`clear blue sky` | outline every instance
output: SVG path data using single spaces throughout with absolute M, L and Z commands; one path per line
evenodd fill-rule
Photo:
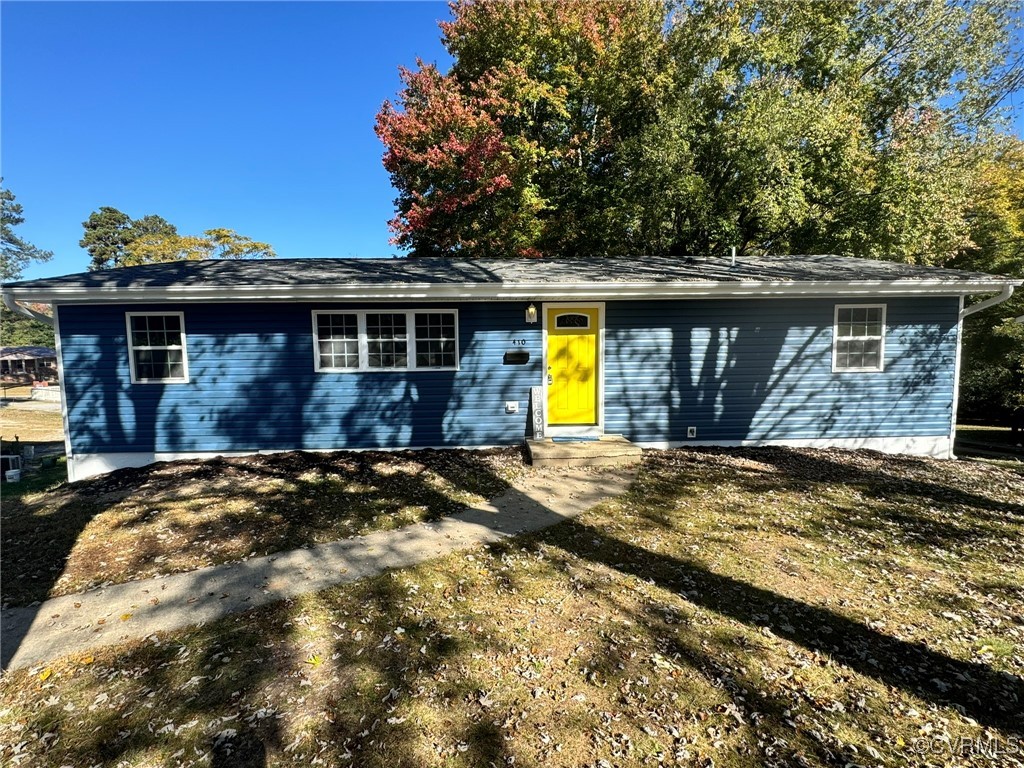
M 29 267 L 26 279 L 86 270 L 89 256 L 78 245 L 84 219 L 101 205 L 116 207 L 133 217 L 157 213 L 191 235 L 212 227 L 227 227 L 274 246 L 280 257 L 331 256 L 378 256 L 393 253 L 386 224 L 393 215 L 394 191 L 381 164 L 382 146 L 373 131 L 375 115 L 384 99 L 393 97 L 400 86 L 398 65 L 414 66 L 417 56 L 447 69 L 451 62 L 441 44 L 437 20 L 450 17 L 445 3 L 83 3 L 3 2 L 0 6 L 2 76 L 0 166 L 6 185 L 23 205 L 26 222 L 15 231 L 25 239 L 56 254 L 51 262 Z
M 211 227 L 226 227 L 273 245 L 281 257 L 332 256 L 379 256 L 394 253 L 385 222 L 393 216 L 394 191 L 381 164 L 382 146 L 373 132 L 375 115 L 384 99 L 393 97 L 399 88 L 398 65 L 414 66 L 417 56 L 446 70 L 451 62 L 441 44 L 437 20 L 450 17 L 445 3 L 243 2 L 102 3 L 12 2 L 0 3 L 0 65 L 2 69 L 0 172 L 24 208 L 26 221 L 17 231 L 25 239 L 56 254 L 51 262 L 29 267 L 26 279 L 85 270 L 89 257 L 78 245 L 82 221 L 103 204 L 116 207 L 133 217 L 159 213 L 184 233 L 197 234 Z M 1015 131 L 1024 134 L 1024 97 L 1015 96 Z

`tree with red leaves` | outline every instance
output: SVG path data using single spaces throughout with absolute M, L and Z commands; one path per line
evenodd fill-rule
M 613 200 L 615 180 L 622 180 L 629 157 L 627 144 L 655 115 L 659 51 L 663 50 L 663 7 L 658 2 L 596 3 L 580 1 L 551 3 L 532 1 L 513 3 L 452 3 L 453 21 L 441 24 L 445 43 L 458 61 L 447 75 L 420 61 L 416 71 L 401 70 L 403 84 L 398 107 L 386 101 L 377 117 L 376 132 L 386 146 L 384 164 L 399 192 L 397 216 L 390 223 L 395 242 L 415 255 L 536 256 L 551 252 L 604 253 L 622 238 L 612 234 L 624 225 Z
M 537 215 L 542 207 L 530 174 L 530 148 L 527 142 L 504 134 L 499 120 L 509 103 L 495 92 L 496 74 L 483 79 L 467 95 L 462 92 L 454 75 L 441 75 L 434 67 L 419 63 L 419 71 L 402 70 L 404 111 L 399 111 L 386 102 L 378 116 L 377 133 L 388 148 L 383 161 L 401 195 L 399 201 L 400 215 L 390 223 L 397 243 L 413 250 L 416 255 L 472 255 L 479 256 L 530 255 L 540 230 Z
M 1024 81 L 1024 69 L 1014 46 L 1021 29 L 1016 0 L 858 0 L 771 2 L 763 0 L 512 0 L 508 2 L 456 0 L 450 21 L 441 23 L 444 44 L 456 62 L 447 74 L 421 62 L 416 70 L 402 72 L 403 87 L 395 104 L 386 101 L 377 117 L 377 132 L 385 145 L 384 163 L 398 192 L 393 240 L 413 255 L 522 256 L 723 254 L 734 245 L 741 252 L 829 252 L 940 264 L 970 248 L 971 197 L 983 158 L 991 155 L 1001 99 Z

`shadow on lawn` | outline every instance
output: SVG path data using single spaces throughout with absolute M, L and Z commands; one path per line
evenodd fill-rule
M 499 495 L 509 484 L 494 472 L 487 455 L 479 452 L 426 450 L 394 452 L 283 453 L 248 457 L 163 463 L 125 469 L 58 488 L 56 501 L 50 497 L 45 513 L 7 497 L 2 530 L 4 600 L 14 606 L 47 600 L 60 576 L 76 566 L 71 556 L 90 520 L 126 500 L 139 505 L 141 511 L 120 526 L 145 532 L 133 535 L 132 546 L 117 554 L 123 573 L 184 570 L 190 562 L 175 563 L 175 556 L 202 560 L 209 544 L 222 544 L 223 560 L 236 560 L 250 554 L 263 555 L 347 537 L 378 520 L 388 527 L 388 517 L 410 507 L 422 508 L 422 520 L 435 521 L 462 509 L 458 496 L 478 494 L 487 497 Z M 163 503 L 158 496 L 188 485 L 237 480 L 228 490 L 213 491 L 227 501 L 253 502 L 242 513 L 223 508 L 214 518 L 195 522 L 188 519 L 161 521 L 161 525 L 187 543 L 173 552 L 144 525 L 160 514 Z M 0 648 L 0 662 L 6 670 L 31 622 L 20 621 L 5 630 Z M 111 574 L 96 571 L 96 563 L 107 554 L 103 541 L 87 542 L 92 558 L 79 553 L 77 566 L 105 581 Z M 254 490 L 261 480 L 286 481 L 288 487 L 261 494 Z M 268 510 L 268 514 L 253 515 L 256 504 Z M 188 502 L 188 496 L 170 501 L 171 505 Z M 407 471 L 389 471 L 404 464 Z M 439 488 L 436 477 L 448 485 Z
M 835 482 L 858 486 L 868 497 L 892 502 L 911 501 L 917 504 L 963 505 L 1002 517 L 1008 515 L 1024 517 L 1024 504 L 999 501 L 979 493 L 914 476 L 918 472 L 928 469 L 929 463 L 922 459 L 904 456 L 890 456 L 864 452 L 879 459 L 879 464 L 868 468 L 851 463 L 838 461 L 829 452 L 809 450 L 757 449 L 751 451 L 751 455 L 759 460 L 773 465 L 789 478 L 814 482 Z M 920 515 L 918 522 L 926 518 Z
M 262 683 L 273 686 L 272 678 L 301 668 L 311 683 L 310 691 L 321 685 L 325 696 L 301 712 L 306 720 L 296 728 L 322 749 L 315 755 L 330 765 L 345 764 L 391 768 L 428 764 L 440 759 L 424 740 L 423 723 L 401 708 L 413 704 L 418 694 L 414 682 L 422 678 L 449 679 L 446 695 L 459 703 L 486 686 L 486 682 L 451 671 L 448 663 L 467 650 L 465 641 L 453 627 L 428 618 L 413 622 L 396 609 L 407 596 L 393 579 L 386 575 L 351 587 L 358 613 L 345 613 L 344 630 L 337 621 L 329 648 L 311 646 L 267 670 Z M 285 750 L 279 731 L 258 726 L 213 743 L 214 767 L 263 765 L 253 760 Z M 469 765 L 506 764 L 507 750 L 503 738 L 486 718 L 454 725 L 442 737 L 464 742 Z M 299 614 L 320 613 L 337 616 L 338 606 L 329 595 L 319 594 L 294 602 Z M 223 690 L 203 692 L 224 708 L 234 705 L 239 695 Z M 307 653 L 323 656 L 323 666 L 309 666 Z M 393 630 L 400 626 L 406 629 L 400 641 Z M 273 641 L 289 640 L 301 648 L 294 635 Z M 288 713 L 295 724 L 299 712 Z M 307 752 L 304 758 L 308 763 L 314 756 Z M 306 745 L 292 754 L 309 749 Z
M 463 741 L 467 765 L 503 764 L 516 757 L 516 748 L 493 723 L 498 713 L 467 714 L 473 696 L 493 683 L 469 677 L 457 658 L 468 652 L 503 654 L 509 650 L 484 632 L 474 634 L 459 627 L 456 617 L 409 619 L 408 596 L 397 579 L 387 575 L 348 586 L 342 594 L 326 592 L 226 619 L 192 633 L 183 641 L 194 656 L 185 669 L 178 668 L 183 646 L 178 641 L 142 647 L 113 659 L 115 669 L 146 669 L 132 680 L 139 701 L 152 691 L 160 697 L 154 714 L 127 721 L 114 710 L 87 736 L 77 735 L 71 758 L 83 764 L 137 757 L 163 739 L 145 727 L 165 714 L 179 725 L 193 717 L 209 730 L 223 729 L 205 742 L 215 766 L 262 766 L 289 748 L 283 743 L 304 734 L 307 744 L 322 744 L 327 764 L 397 767 L 444 761 L 431 751 L 430 737 Z M 1023 733 L 1024 680 L 982 665 L 955 659 L 921 645 L 896 639 L 845 616 L 713 571 L 696 561 L 650 551 L 610 534 L 607 530 L 571 520 L 534 535 L 532 539 L 577 557 L 653 584 L 694 604 L 759 630 L 769 621 L 774 633 L 808 650 L 822 654 L 874 680 L 938 704 L 952 706 L 983 725 Z M 793 738 L 785 702 L 758 688 L 756 681 L 739 679 L 719 665 L 710 649 L 677 627 L 665 634 L 665 611 L 653 606 L 631 616 L 664 640 L 666 656 L 677 654 L 712 685 L 765 718 L 752 726 L 759 732 Z M 415 681 L 425 675 L 440 681 L 451 711 L 435 702 L 434 721 L 426 725 L 396 707 L 416 707 Z M 307 694 L 292 712 L 273 712 L 254 718 L 284 676 L 308 678 Z M 827 745 L 798 738 L 801 749 L 824 765 L 837 762 Z M 492 571 L 465 588 L 485 591 L 509 576 Z M 331 628 L 305 637 L 299 628 L 303 615 Z M 40 713 L 33 730 L 53 727 L 42 722 L 50 716 L 71 726 L 74 719 L 56 709 L 52 714 Z M 796 474 L 793 483 L 818 482 L 813 462 Z M 923 499 L 945 492 L 941 485 L 925 481 Z M 760 452 L 735 453 L 771 464 L 771 457 Z M 219 672 L 224 654 L 243 660 Z M 830 461 L 820 461 L 818 470 L 841 473 Z M 311 653 L 325 657 L 321 667 L 306 662 Z M 765 475 L 766 484 L 787 482 L 777 474 Z M 407 630 L 401 641 L 390 639 L 399 625 Z M 482 616 L 482 623 L 494 625 L 506 617 Z M 201 677 L 195 687 L 181 681 L 191 676 Z M 669 453 L 645 462 L 669 461 Z M 585 586 L 600 599 L 600 587 Z M 356 639 L 360 629 L 373 638 Z M 224 725 L 208 725 L 222 716 Z M 783 451 L 775 463 L 787 461 Z
M 175 727 L 207 729 L 209 735 L 184 756 L 189 759 L 201 758 L 205 748 L 212 768 L 256 768 L 277 763 L 288 754 L 297 763 L 392 768 L 419 766 L 441 761 L 424 741 L 423 725 L 414 717 L 401 717 L 401 708 L 419 696 L 412 682 L 418 678 L 449 675 L 448 697 L 458 702 L 487 686 L 486 681 L 467 677 L 449 669 L 449 662 L 466 648 L 453 626 L 428 619 L 414 622 L 396 610 L 406 595 L 392 578 L 386 575 L 352 586 L 349 602 L 335 601 L 328 592 L 304 597 L 217 622 L 160 646 L 148 645 L 110 659 L 111 669 L 92 669 L 96 676 L 133 687 L 126 703 L 93 720 L 85 733 L 58 706 L 35 715 L 39 727 L 55 730 L 54 722 L 64 720 L 69 731 L 61 759 L 76 765 L 113 764 L 128 758 L 138 759 L 157 745 L 174 750 Z M 486 717 L 476 722 L 458 722 L 440 736 L 463 741 L 471 765 L 505 764 L 509 753 L 502 737 Z M 303 693 L 283 708 L 271 693 L 282 679 Z M 303 638 L 303 618 L 331 624 L 319 643 Z M 407 634 L 397 641 L 395 626 L 408 626 Z M 156 703 L 147 710 L 137 706 L 148 701 Z M 224 664 L 224 658 L 236 658 L 236 664 Z M 308 737 L 300 747 L 296 736 Z
M 123 469 L 56 489 L 56 497 L 28 507 L 8 492 L 4 518 L 4 600 L 14 606 L 48 598 L 83 530 L 92 519 L 126 500 L 140 508 L 138 513 L 118 524 L 120 529 L 141 529 L 169 505 L 189 504 L 190 494 L 177 495 L 178 488 L 219 482 L 223 485 L 208 492 L 227 501 L 253 502 L 269 510 L 264 516 L 224 509 L 212 520 L 159 521 L 167 529 L 195 544 L 198 538 L 233 543 L 246 539 L 253 544 L 238 555 L 265 554 L 352 535 L 361 526 L 411 507 L 423 508 L 425 520 L 436 520 L 459 510 L 462 504 L 426 478 L 429 473 L 444 480 L 455 495 L 479 494 L 485 497 L 500 494 L 509 484 L 494 474 L 487 458 L 476 451 L 425 451 L 415 452 L 313 453 L 295 452 L 239 458 L 175 462 Z M 153 567 L 158 556 L 167 554 L 166 545 L 151 536 L 137 536 L 130 551 L 119 553 L 127 571 Z M 286 482 L 288 487 L 266 491 L 257 487 L 261 481 Z M 388 472 L 383 469 L 396 464 L 419 465 L 417 470 Z M 18 492 L 44 490 L 23 483 Z M 61 480 L 51 472 L 50 486 Z M 223 482 L 238 482 L 225 488 Z M 339 522 L 351 523 L 339 529 Z
M 808 494 L 815 503 L 814 519 L 794 520 L 794 527 L 780 526 L 789 534 L 827 539 L 837 531 L 874 530 L 898 533 L 907 543 L 974 552 L 979 543 L 995 539 L 1007 525 L 1024 518 L 1024 505 L 985 496 L 985 488 L 964 489 L 964 476 L 941 483 L 927 461 L 914 457 L 884 455 L 867 451 L 848 454 L 841 460 L 828 451 L 774 448 L 721 449 L 716 447 L 651 453 L 645 459 L 644 492 L 653 509 L 640 513 L 658 525 L 670 524 L 662 509 L 673 510 L 675 501 L 717 485 L 738 486 L 749 499 L 759 502 L 773 494 L 788 492 Z M 853 498 L 836 498 L 836 489 L 850 489 L 856 493 Z M 989 469 L 972 465 L 981 475 L 980 484 Z M 951 479 L 960 465 L 950 463 Z
M 313 453 L 300 451 L 240 458 L 219 458 L 179 465 L 184 468 L 174 473 L 178 484 L 235 479 L 241 482 L 279 481 L 288 484 L 284 488 L 264 491 L 239 487 L 234 497 L 258 502 L 279 517 L 277 523 L 243 514 L 226 513 L 215 520 L 217 534 L 228 536 L 264 529 L 273 531 L 277 540 L 269 549 L 255 545 L 266 552 L 327 540 L 316 535 L 347 532 L 334 529 L 339 520 L 351 521 L 354 528 L 409 507 L 424 507 L 423 520 L 436 520 L 460 510 L 463 505 L 427 479 L 430 473 L 444 479 L 456 494 L 497 495 L 508 487 L 508 483 L 494 474 L 485 455 L 474 451 L 444 451 L 427 449 L 418 451 Z M 395 466 L 414 465 L 416 469 L 391 471 Z M 127 527 L 146 521 L 143 516 L 127 522 Z M 161 465 L 154 465 L 153 476 L 159 476 Z
M 653 582 L 692 602 L 758 629 L 769 618 L 774 632 L 809 650 L 826 654 L 864 675 L 940 704 L 949 704 L 985 725 L 1024 731 L 1024 680 L 984 665 L 952 659 L 921 644 L 898 640 L 827 609 L 808 604 L 707 569 L 702 563 L 648 551 L 576 521 L 569 521 L 543 534 L 542 539 L 584 558 Z M 636 507 L 653 522 L 665 527 L 672 524 L 659 509 L 674 509 L 676 500 L 687 498 L 693 491 L 727 483 L 738 485 L 752 500 L 772 491 L 790 490 L 812 494 L 840 483 L 855 487 L 865 498 L 885 504 L 881 509 L 873 507 L 861 519 L 851 519 L 851 509 L 831 509 L 820 505 L 828 520 L 816 519 L 796 535 L 826 535 L 825 527 L 841 528 L 876 527 L 878 515 L 907 538 L 933 546 L 968 550 L 978 541 L 989 537 L 996 521 L 1024 515 L 1024 506 L 991 498 L 979 487 L 976 492 L 937 481 L 934 468 L 921 459 L 861 452 L 842 461 L 826 452 L 770 448 L 736 450 L 711 448 L 647 453 Z M 950 506 L 957 519 L 939 518 L 935 510 Z
M 608 535 L 602 531 L 577 521 L 566 521 L 541 539 L 585 559 L 652 582 L 698 605 L 758 629 L 770 620 L 773 632 L 809 650 L 825 654 L 860 673 L 936 703 L 951 705 L 983 725 L 1024 732 L 1024 679 L 994 670 L 984 665 L 957 660 L 918 644 L 895 639 L 838 614 L 709 570 L 697 562 L 651 552 Z
M 66 466 L 59 464 L 52 468 L 40 469 L 37 474 L 28 474 L 17 486 L 5 485 L 2 522 L 0 526 L 0 580 L 3 603 L 27 603 L 34 600 L 44 600 L 64 570 L 68 558 L 80 535 L 93 517 L 102 510 L 94 503 L 83 503 L 65 487 L 57 502 L 50 504 L 44 516 L 35 515 L 35 507 L 25 502 L 23 497 L 60 485 L 66 477 Z M 8 624 L 0 637 L 0 669 L 5 669 L 25 636 L 22 627 L 14 631 Z M 31 626 L 25 623 L 24 630 Z

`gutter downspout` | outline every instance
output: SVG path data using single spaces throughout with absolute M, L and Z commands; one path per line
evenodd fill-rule
M 32 320 L 44 323 L 52 327 L 54 326 L 54 317 L 40 313 L 18 304 L 14 298 L 8 294 L 4 293 L 2 297 L 3 304 L 14 313 Z
M 968 307 L 964 308 L 964 296 L 960 296 L 960 310 L 958 314 L 953 397 L 952 401 L 948 459 L 957 459 L 954 452 L 959 398 L 962 351 L 963 321 L 968 316 L 1006 301 L 1014 294 L 1015 284 L 1006 284 L 998 294 Z
M 1006 301 L 1013 295 L 1015 288 L 1015 284 L 1006 284 L 1000 293 L 971 306 L 962 309 L 959 315 L 961 321 L 968 316 Z

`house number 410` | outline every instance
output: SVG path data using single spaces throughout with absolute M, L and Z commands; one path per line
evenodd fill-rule
M 526 346 L 528 341 L 524 338 L 519 338 L 517 339 L 512 339 L 512 346 Z

